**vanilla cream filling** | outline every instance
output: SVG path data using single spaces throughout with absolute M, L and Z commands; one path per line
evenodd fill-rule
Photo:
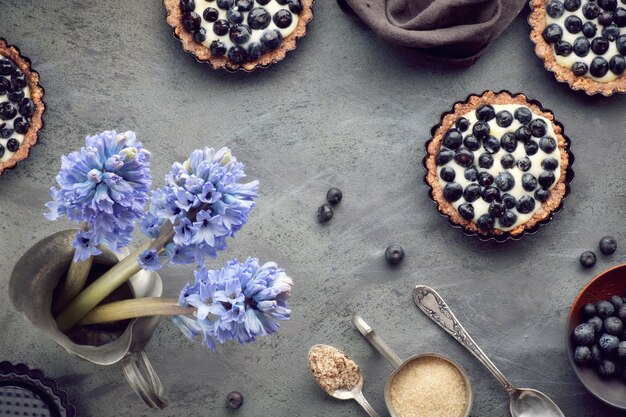
M 25 136 L 24 134 L 20 134 L 14 131 L 12 135 L 8 138 L 0 138 L 0 143 L 4 148 L 4 155 L 0 158 L 0 162 L 7 162 L 15 154 L 7 149 L 7 144 L 8 141 L 13 138 L 17 140 L 21 145 L 23 141 Z M 6 124 L 5 128 L 13 129 L 13 123 L 16 118 L 22 117 L 19 112 L 19 103 L 10 103 L 18 110 L 15 117 L 9 120 L 0 120 L 0 128 L 4 124 Z M 30 89 L 28 85 L 23 88 L 25 98 L 31 98 Z M 6 94 L 0 94 L 0 103 L 9 102 L 8 95 Z M 9 59 L 4 56 L 0 54 L 0 59 Z M 4 77 L 10 80 L 10 76 L 6 76 Z M 32 118 L 28 117 L 27 120 L 31 121 Z
M 292 16 L 292 22 L 287 28 L 281 29 L 274 23 L 273 18 L 276 13 L 282 9 L 289 10 L 288 5 L 279 5 L 276 0 L 272 0 L 266 5 L 261 5 L 255 1 L 252 9 L 257 7 L 261 7 L 267 10 L 272 18 L 271 22 L 267 28 L 258 30 L 252 29 L 250 38 L 247 42 L 238 45 L 247 49 L 251 43 L 259 42 L 264 32 L 267 30 L 275 29 L 279 31 L 284 38 L 294 32 L 297 26 L 299 17 L 297 13 L 290 12 Z M 227 10 L 218 8 L 215 1 L 197 0 L 195 12 L 202 16 L 201 25 L 206 31 L 206 39 L 203 43 L 206 47 L 210 47 L 211 43 L 216 40 L 223 41 L 228 51 L 232 47 L 237 45 L 230 39 L 229 34 L 218 36 L 213 30 L 214 22 L 209 22 L 204 19 L 203 14 L 204 10 L 208 8 L 215 8 L 219 13 L 218 21 L 222 19 L 228 21 L 227 16 Z M 249 12 L 250 11 L 242 12 L 244 18 L 241 25 L 248 25 L 247 21 Z
M 560 177 L 560 152 L 556 135 L 551 121 L 532 112 L 533 120 L 540 119 L 546 123 L 547 127 L 545 137 L 553 137 L 557 143 L 557 147 L 550 153 L 546 153 L 540 147 L 536 154 L 530 156 L 526 154 L 523 142 L 518 142 L 516 150 L 510 154 L 514 156 L 516 162 L 526 156 L 531 160 L 531 168 L 524 172 L 515 164 L 512 168 L 504 169 L 499 161 L 503 156 L 509 153 L 502 148 L 492 155 L 494 162 L 492 167 L 488 169 L 479 167 L 478 162 L 479 156 L 486 151 L 483 147 L 473 152 L 474 156 L 473 166 L 477 168 L 478 172 L 486 171 L 495 178 L 502 172 L 508 171 L 514 178 L 515 184 L 512 189 L 501 194 L 507 193 L 513 196 L 518 201 L 523 195 L 528 195 L 534 198 L 534 191 L 528 192 L 522 186 L 522 176 L 527 173 L 532 174 L 536 179 L 544 170 L 541 165 L 542 161 L 548 157 L 554 157 L 559 163 L 558 167 L 553 171 L 556 180 L 548 189 L 552 189 L 558 182 Z M 466 168 L 459 165 L 453 159 L 447 163 L 437 167 L 437 173 L 442 189 L 449 183 L 441 179 L 440 172 L 443 167 L 449 167 L 455 170 L 455 182 L 465 189 L 471 183 L 477 182 L 467 180 L 464 175 Z M 511 230 L 528 221 L 541 207 L 541 202 L 535 200 L 535 207 L 530 213 L 519 213 L 515 207 L 507 210 L 514 212 L 517 216 L 517 220 L 511 227 L 504 227 L 496 220 L 494 227 L 506 231 Z M 523 124 L 515 119 L 509 127 L 499 127 L 495 118 L 488 122 L 490 129 L 490 135 L 500 139 L 505 133 L 513 133 Z M 489 203 L 480 198 L 470 203 L 474 209 L 473 223 L 481 216 L 488 213 Z M 469 120 L 470 126 L 466 131 L 461 133 L 464 138 L 472 134 L 472 127 L 477 121 L 475 110 L 462 116 Z M 492 105 L 496 113 L 507 109 L 513 116 L 516 109 L 523 106 L 515 104 L 508 104 L 504 105 Z M 455 209 L 467 201 L 462 197 L 458 200 L 451 203 Z M 530 139 L 538 144 L 539 138 L 533 137 Z M 538 184 L 537 189 L 541 188 Z
M 575 62 L 584 62 L 590 70 L 591 63 L 595 57 L 600 56 L 604 58 L 608 63 L 613 55 L 619 55 L 616 44 L 616 40 L 609 41 L 609 49 L 602 55 L 596 55 L 590 48 L 588 54 L 583 57 L 579 57 L 573 50 L 570 55 L 566 56 L 557 55 L 555 49 L 555 44 L 551 45 L 554 52 L 555 59 L 558 64 L 570 70 Z M 546 13 L 546 26 L 554 23 L 559 25 L 562 29 L 563 33 L 562 39 L 573 46 L 574 41 L 580 36 L 584 37 L 582 31 L 576 34 L 570 33 L 565 26 L 565 20 L 571 15 L 579 17 L 583 23 L 590 21 L 583 15 L 583 8 L 589 1 L 583 1 L 580 8 L 573 12 L 565 10 L 563 15 L 557 19 L 553 18 Z M 584 75 L 599 82 L 606 83 L 615 80 L 618 76 L 610 70 L 602 78 L 594 77 L 589 71 Z M 599 24 L 597 18 L 591 21 L 597 25 L 597 32 L 595 37 L 601 37 L 601 34 L 603 26 Z M 590 43 L 594 38 L 588 38 Z

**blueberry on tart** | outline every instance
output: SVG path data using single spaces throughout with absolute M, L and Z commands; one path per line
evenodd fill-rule
M 283 59 L 288 51 L 295 49 L 297 40 L 306 34 L 306 25 L 312 18 L 312 5 L 315 0 L 164 0 L 164 5 L 167 11 L 167 23 L 173 27 L 174 35 L 180 39 L 184 50 L 195 55 L 199 61 L 208 62 L 215 69 L 224 68 L 231 71 L 242 69 L 250 71 L 258 67 L 266 67 Z
M 572 89 L 583 90 L 590 95 L 599 93 L 608 96 L 614 93 L 626 93 L 626 2 L 622 0 L 530 0 L 532 11 L 528 19 L 532 28 L 531 38 L 535 45 L 536 54 L 543 60 L 546 68 L 554 73 L 558 80 L 569 84 Z
M 5 170 L 15 167 L 18 162 L 28 157 L 30 147 L 37 142 L 39 132 L 43 125 L 42 116 L 45 106 L 42 100 L 45 91 L 39 84 L 39 74 L 31 69 L 31 63 L 29 59 L 21 55 L 18 48 L 8 45 L 4 39 L 0 37 L 0 174 Z
M 484 237 L 495 237 L 499 240 L 522 235 L 522 232 L 534 230 L 560 208 L 562 201 L 568 190 L 567 179 L 568 169 L 572 161 L 569 151 L 569 140 L 564 136 L 562 125 L 555 120 L 551 112 L 542 108 L 538 102 L 528 100 L 524 95 L 487 91 L 480 96 L 472 95 L 464 102 L 457 102 L 451 111 L 442 116 L 441 123 L 432 129 L 432 138 L 426 143 L 427 153 L 423 163 L 426 169 L 425 181 L 431 189 L 431 197 L 436 203 L 440 212 L 448 217 L 453 224 L 460 226 L 467 232 Z

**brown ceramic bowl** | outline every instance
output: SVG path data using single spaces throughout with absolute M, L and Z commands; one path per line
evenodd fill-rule
M 626 410 L 626 380 L 621 377 L 609 380 L 602 379 L 593 367 L 579 367 L 573 360 L 573 353 L 575 348 L 571 335 L 575 327 L 584 321 L 582 311 L 585 304 L 596 302 L 616 294 L 623 296 L 626 289 L 626 264 L 621 264 L 604 271 L 591 280 L 580 292 L 572 305 L 568 319 L 566 338 L 567 342 L 569 359 L 572 366 L 581 383 L 595 396 L 609 405 Z

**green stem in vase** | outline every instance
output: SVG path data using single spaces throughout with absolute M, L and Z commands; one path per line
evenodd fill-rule
M 146 242 L 135 250 L 128 256 L 115 265 L 76 296 L 71 302 L 56 318 L 57 324 L 60 331 L 66 332 L 71 329 L 96 306 L 110 294 L 126 282 L 141 269 L 137 261 L 138 256 L 144 251 L 150 248 L 160 251 L 163 247 L 173 239 L 174 233 L 173 226 L 170 222 L 166 222 L 161 228 L 161 233 L 156 239 Z
M 93 263 L 93 256 L 90 256 L 89 258 L 83 261 L 77 262 L 72 261 L 69 268 L 62 288 L 58 296 L 55 298 L 53 306 L 53 313 L 57 314 L 63 310 L 69 303 L 73 299 L 78 295 L 83 288 L 85 284 Z
M 79 325 L 95 324 L 113 321 L 123 320 L 141 317 L 160 316 L 171 316 L 193 314 L 197 308 L 180 306 L 177 299 L 171 299 L 155 297 L 153 298 L 138 298 L 119 301 L 101 305 L 93 309 L 84 317 L 80 320 Z

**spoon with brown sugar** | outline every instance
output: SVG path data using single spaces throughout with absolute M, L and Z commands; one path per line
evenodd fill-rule
M 322 389 L 331 396 L 337 399 L 344 400 L 353 399 L 358 402 L 369 415 L 371 417 L 381 417 L 370 405 L 362 394 L 363 376 L 358 365 L 347 355 L 343 352 L 332 346 L 319 344 L 312 347 L 309 352 L 308 359 L 308 365 L 312 372 L 315 379 Z

